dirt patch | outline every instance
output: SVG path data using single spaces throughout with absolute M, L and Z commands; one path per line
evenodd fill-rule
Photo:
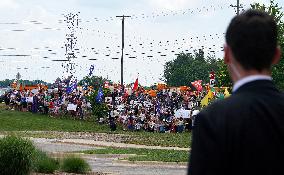
M 14 133 L 16 133 L 21 134 L 19 135 L 27 137 L 44 138 L 48 138 L 67 139 L 84 139 L 98 141 L 114 142 L 119 143 L 124 143 L 133 138 L 129 135 L 125 134 L 103 133 L 85 132 L 69 132 L 49 131 L 18 131 Z M 3 134 L 7 134 L 8 133 L 2 132 Z

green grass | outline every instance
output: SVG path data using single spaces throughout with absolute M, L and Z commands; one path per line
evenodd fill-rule
M 37 114 L 33 114 L 29 112 L 22 112 L 5 110 L 0 108 L 0 133 L 5 134 L 12 132 L 17 135 L 22 136 L 37 137 L 54 138 L 54 137 L 58 138 L 58 135 L 53 135 L 50 133 L 44 133 L 16 132 L 19 131 L 53 131 L 76 132 L 86 132 L 109 133 L 111 129 L 106 125 L 100 125 L 94 122 L 86 121 L 76 120 L 65 118 L 52 118 L 45 115 Z M 188 133 L 154 133 L 139 131 L 141 132 L 132 132 L 122 131 L 121 127 L 118 127 L 118 131 L 111 133 L 117 134 L 121 134 L 130 135 L 129 139 L 126 140 L 125 143 L 129 143 L 141 145 L 165 146 L 176 147 L 188 148 L 190 146 L 191 134 L 187 132 Z
M 56 159 L 50 157 L 44 152 L 40 150 L 36 150 L 35 155 L 35 159 L 33 163 L 33 168 L 34 172 L 40 173 L 44 173 L 51 174 L 55 172 L 55 171 L 59 169 L 59 161 Z
M 78 157 L 74 157 L 70 156 L 71 157 L 67 157 L 62 160 L 61 170 L 64 172 L 71 173 L 77 173 L 84 174 L 91 170 L 91 169 L 88 163 L 83 159 Z
M 0 131 L 70 131 L 75 131 L 73 132 L 80 131 L 94 131 L 92 132 L 98 131 L 105 132 L 109 131 L 109 130 L 108 126 L 95 124 L 95 122 L 83 121 L 75 120 L 71 119 L 57 118 L 53 118 L 49 117 L 46 115 L 37 114 L 33 114 L 29 112 L 23 112 L 3 110 L 0 110 Z
M 126 143 L 128 143 L 142 145 L 140 144 L 145 145 L 162 146 L 175 147 L 188 148 L 191 143 L 191 134 L 187 132 L 183 133 L 161 133 L 141 132 L 136 132 L 134 133 L 130 133 L 131 137 L 131 140 L 127 140 Z
M 151 149 L 131 148 L 117 148 L 107 147 L 109 148 L 92 150 L 83 151 L 83 153 L 88 154 L 134 154 L 136 155 L 132 155 L 126 160 L 133 161 L 152 161 L 171 162 L 188 162 L 189 155 L 189 151 L 171 150 Z

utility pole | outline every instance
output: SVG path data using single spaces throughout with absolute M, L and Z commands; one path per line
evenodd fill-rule
M 237 9 L 236 12 L 236 13 L 238 16 L 240 12 L 240 8 L 243 8 L 242 4 L 240 4 L 239 0 L 237 0 L 237 5 L 233 5 L 231 4 L 230 6 Z
M 121 18 L 122 18 L 122 44 L 121 49 L 122 53 L 121 58 L 121 83 L 122 91 L 124 92 L 123 77 L 123 59 L 124 51 L 123 53 L 124 49 L 124 20 L 126 17 L 130 17 L 132 16 L 127 16 L 123 15 L 121 16 L 115 16 Z
M 239 0 L 237 0 L 237 15 L 239 15 L 239 9 L 240 7 Z

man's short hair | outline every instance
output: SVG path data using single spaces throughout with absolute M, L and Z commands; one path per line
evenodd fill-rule
M 276 49 L 277 45 L 277 26 L 272 16 L 268 15 L 266 12 L 255 10 L 249 10 L 233 18 L 227 30 L 226 35 L 226 41 L 229 47 L 230 47 L 235 58 L 246 70 L 252 70 L 252 69 L 260 71 L 264 69 L 270 69 Z

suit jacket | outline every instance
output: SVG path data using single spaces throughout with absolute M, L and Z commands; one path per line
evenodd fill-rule
M 252 175 L 269 175 L 284 174 L 284 95 L 278 91 L 272 81 L 266 80 L 257 80 L 243 85 L 227 99 L 215 102 L 199 113 L 195 120 L 195 125 L 192 134 L 192 144 L 189 165 L 188 174 L 193 175 Z

